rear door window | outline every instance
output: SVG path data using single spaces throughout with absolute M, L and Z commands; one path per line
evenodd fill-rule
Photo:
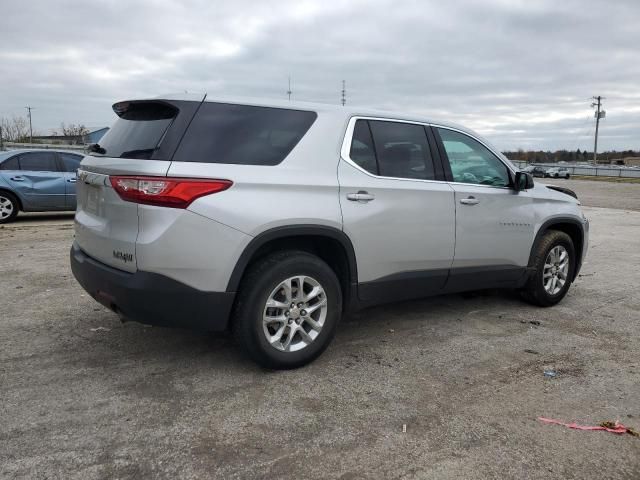
M 365 170 L 375 175 L 378 175 L 378 170 L 373 141 L 367 120 L 357 120 L 354 127 L 353 137 L 349 156 L 352 161 Z
M 59 156 L 63 163 L 66 172 L 76 172 L 79 167 L 82 157 L 78 155 L 63 153 L 58 153 Z
M 119 117 L 115 123 L 101 139 L 97 148 L 89 154 L 102 156 L 139 159 L 150 159 L 158 148 L 167 130 L 178 113 L 178 109 L 171 105 L 161 102 L 122 102 L 114 105 L 113 109 Z
M 55 158 L 55 154 L 52 152 L 28 152 L 20 155 L 19 161 L 21 170 L 26 171 L 43 172 L 41 171 L 53 172 L 58 171 L 58 169 Z
M 14 156 L 0 164 L 0 170 L 19 170 L 20 168 L 18 160 L 18 156 Z
M 373 138 L 376 156 L 378 161 L 379 175 L 388 177 L 435 180 L 434 166 L 424 126 L 415 124 L 386 121 L 370 120 L 369 124 Z
M 174 156 L 172 161 L 253 165 L 276 165 L 283 161 L 309 129 L 317 117 L 316 112 L 274 108 L 204 102 L 191 123 Z

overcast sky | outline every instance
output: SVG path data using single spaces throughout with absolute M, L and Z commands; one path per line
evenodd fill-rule
M 0 116 L 25 115 L 25 105 L 33 106 L 34 129 L 44 134 L 62 122 L 98 127 L 109 124 L 115 119 L 110 107 L 115 101 L 185 91 L 215 94 L 285 98 L 288 74 L 292 77 L 293 99 L 339 103 L 342 78 L 347 81 L 347 101 L 352 104 L 407 111 L 459 122 L 484 134 L 501 149 L 592 149 L 593 115 L 589 97 L 603 94 L 607 118 L 601 123 L 600 150 L 640 148 L 640 0 L 611 0 L 355 1 L 308 1 L 118 0 L 84 1 L 6 0 L 2 2 L 0 37 Z

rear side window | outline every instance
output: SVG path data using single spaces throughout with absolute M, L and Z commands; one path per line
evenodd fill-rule
M 122 102 L 114 105 L 113 109 L 119 117 L 115 123 L 101 139 L 98 148 L 91 152 L 91 155 L 102 155 L 110 157 L 141 159 L 149 159 L 159 146 L 165 133 L 178 112 L 177 108 L 162 102 Z
M 309 129 L 317 117 L 315 112 L 284 109 L 204 102 L 191 123 L 174 156 L 173 161 L 254 165 L 276 165 L 283 161 Z
M 62 153 L 58 154 L 62 161 L 66 172 L 76 172 L 79 167 L 82 157 L 78 155 Z
M 356 120 L 350 154 L 350 159 L 364 169 L 374 174 L 387 177 L 434 180 L 435 176 L 434 166 L 429 147 L 425 129 L 422 125 L 388 121 L 368 120 Z
M 19 170 L 20 168 L 18 160 L 18 156 L 14 156 L 0 164 L 0 170 Z
M 31 152 L 29 153 L 21 154 L 19 159 L 20 165 L 20 169 L 23 171 L 47 171 L 51 172 L 58 171 L 54 153 L 50 152 Z

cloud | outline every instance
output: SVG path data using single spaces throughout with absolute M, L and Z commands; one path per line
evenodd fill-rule
M 346 79 L 348 103 L 403 111 L 452 120 L 478 130 L 502 149 L 590 148 L 593 113 L 589 106 L 591 95 L 603 94 L 607 117 L 601 128 L 600 149 L 640 148 L 639 30 L 634 25 L 640 13 L 640 2 L 593 0 L 535 1 L 497 0 L 448 2 L 432 1 L 292 1 L 265 2 L 238 0 L 231 2 L 150 0 L 146 1 L 58 2 L 55 7 L 43 0 L 3 5 L 3 28 L 0 32 L 0 115 L 25 114 L 24 106 L 32 105 L 35 128 L 44 131 L 65 122 L 101 126 L 112 122 L 111 104 L 118 100 L 179 91 L 205 91 L 210 94 L 284 97 L 291 74 L 295 99 L 339 103 L 341 80 Z

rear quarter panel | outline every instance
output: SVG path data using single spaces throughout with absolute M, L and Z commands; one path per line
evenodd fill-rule
M 342 230 L 342 218 L 339 201 L 337 174 L 340 146 L 346 123 L 342 118 L 320 112 L 315 122 L 307 133 L 284 161 L 274 166 L 233 165 L 212 163 L 172 162 L 168 175 L 180 177 L 197 177 L 227 179 L 235 182 L 231 188 L 223 192 L 200 198 L 189 207 L 190 211 L 229 226 L 253 237 L 278 226 L 309 224 L 327 226 Z

